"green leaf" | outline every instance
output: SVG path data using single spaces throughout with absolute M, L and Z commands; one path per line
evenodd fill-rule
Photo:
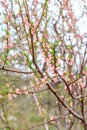
M 28 55 L 24 52 L 23 51 L 24 56 L 26 56 Z
M 10 130 L 10 128 L 6 128 L 6 130 Z
M 45 38 L 42 38 L 42 42 L 44 43 L 45 42 Z
M 51 61 L 51 64 L 54 65 L 54 61 Z
M 67 45 L 67 49 L 71 49 L 71 45 Z
M 18 128 L 14 129 L 17 130 L 18 130 Z
M 16 2 L 18 2 L 18 0 L 13 0 Z
M 70 60 L 72 57 L 71 53 L 70 55 L 69 53 L 68 59 Z
M 30 69 L 33 62 L 31 60 L 28 64 L 28 66 Z
M 55 53 L 55 52 L 54 48 L 51 48 L 50 52 L 53 56 Z
M 56 43 L 56 45 L 59 45 L 61 42 L 60 38 Z
M 27 64 L 29 62 L 28 53 L 27 55 L 24 51 L 23 53 L 26 59 Z
M 5 27 L 5 32 L 7 32 L 7 29 Z M 6 20 L 5 21 L 6 23 Z
M 58 67 L 61 67 L 60 63 L 59 65 L 58 63 Z
M 7 32 L 8 35 L 10 35 L 10 32 Z
M 44 16 L 48 15 L 47 14 L 46 10 L 44 13 Z
M 5 63 L 7 64 L 5 65 L 9 65 L 9 63 L 7 59 Z
M 86 65 L 83 69 L 84 69 L 85 72 L 87 69 Z
M 8 95 L 8 91 L 9 92 L 7 88 L 5 88 L 3 92 L 3 94 Z
M 4 61 L 5 60 L 5 56 L 3 54 L 2 56 L 2 60 Z

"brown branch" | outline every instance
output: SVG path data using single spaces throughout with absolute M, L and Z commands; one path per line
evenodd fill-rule
M 30 74 L 38 72 L 39 71 L 34 72 L 30 72 L 18 70 L 13 69 L 9 68 L 6 68 L 0 67 L 0 70 L 9 71 L 17 73 L 26 74 Z
M 68 115 L 70 114 L 68 112 L 67 114 L 59 116 L 58 118 L 47 121 L 46 121 L 43 123 L 41 123 L 37 125 L 31 127 L 27 129 L 21 129 L 24 130 L 30 130 L 40 126 L 44 125 L 44 123 L 48 123 L 48 124 L 59 119 L 63 118 Z
M 46 91 L 49 89 L 47 88 L 45 89 L 34 91 L 29 91 L 26 89 L 27 90 L 22 90 L 18 91 L 22 93 L 21 94 L 26 95 L 25 92 L 28 91 L 28 94 L 32 94 L 41 92 Z M 12 94 L 21 95 L 19 94 L 21 93 L 11 92 L 9 93 Z
M 4 120 L 0 114 L 0 118 L 3 124 L 6 124 Z
M 7 29 L 6 33 L 7 37 L 6 39 L 7 43 L 6 47 L 7 47 L 5 55 L 5 59 L 3 64 L 3 68 L 6 64 L 8 55 L 9 50 L 8 52 L 8 48 L 9 44 L 8 35 L 9 27 L 8 22 L 6 23 Z
M 34 43 L 33 42 L 33 35 L 31 31 L 32 31 L 30 27 L 29 31 L 30 31 L 31 42 L 32 54 L 32 60 L 35 65 L 36 68 L 40 74 L 42 78 L 44 77 L 37 64 L 35 58 Z
M 48 83 L 47 82 L 48 89 L 54 94 L 57 99 L 58 100 L 59 100 L 64 107 L 67 108 L 67 109 L 73 116 L 82 121 L 84 121 L 84 118 L 78 114 L 64 102 L 61 97 L 58 93 L 56 93 L 55 89 Z M 34 45 L 33 40 L 33 35 L 31 31 L 32 28 L 29 29 L 30 33 L 31 41 L 32 55 L 32 60 L 37 70 L 41 76 L 42 79 L 44 76 L 40 69 L 39 68 L 36 62 L 35 57 Z M 65 80 L 64 81 L 67 85 L 67 82 Z
M 29 91 L 29 93 L 33 93 L 31 94 L 36 93 L 37 93 L 49 90 L 48 88 L 44 89 L 35 91 Z
M 84 121 L 83 117 L 76 113 L 75 111 L 67 105 L 62 99 L 60 96 L 60 95 L 58 95 L 58 93 L 56 93 L 55 89 L 49 83 L 47 83 L 48 88 L 55 96 L 57 98 L 57 100 L 59 100 L 63 106 L 68 109 L 69 112 L 75 117 L 80 120 L 79 120 Z M 31 32 L 31 29 L 30 29 L 30 35 L 31 35 L 31 44 L 32 44 L 32 57 L 33 57 L 33 61 L 36 67 L 36 68 L 43 79 L 44 76 L 43 74 L 39 68 L 35 60 L 35 52 L 34 53 L 33 36 Z M 66 85 L 68 85 L 67 82 L 63 79 Z M 61 75 L 60 75 L 61 76 Z M 62 78 L 62 77 L 61 78 Z
M 48 84 L 47 85 L 50 90 L 61 103 L 66 109 L 67 107 L 67 109 L 73 116 L 82 121 L 84 121 L 83 117 L 78 114 L 70 107 L 62 100 L 61 96 L 57 93 L 56 92 L 54 88 L 50 86 L 52 85 Z
M 29 50 L 30 48 L 30 44 L 28 38 L 28 36 L 26 28 L 25 23 L 23 19 L 22 8 L 19 0 L 18 1 L 18 2 L 20 9 L 20 11 L 21 15 L 20 13 L 21 17 L 23 26 L 26 38 L 28 45 Z
M 45 8 L 47 4 L 47 0 L 44 4 L 44 5 L 41 16 L 35 29 L 36 30 L 39 26 L 41 22 L 42 18 L 43 17 Z
M 79 99 L 82 98 L 82 95 L 76 96 L 73 95 L 69 88 L 69 86 L 77 81 L 83 76 L 86 74 L 82 74 L 78 77 L 72 81 L 68 84 L 63 77 L 59 74 L 58 75 L 62 80 L 65 84 L 71 97 L 75 99 Z
M 80 77 L 78 77 L 72 81 L 68 84 L 69 86 L 77 81 L 83 76 L 86 75 L 84 73 L 80 75 L 78 76 Z
M 8 122 L 6 113 L 4 109 L 3 103 L 0 102 L 2 108 L 4 119 L 5 120 L 3 120 L 6 126 L 9 126 L 9 122 Z

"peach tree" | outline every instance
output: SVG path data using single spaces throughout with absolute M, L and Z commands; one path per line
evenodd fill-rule
M 50 129 L 57 130 L 62 129 L 66 130 L 81 129 L 87 130 L 87 105 L 86 101 L 87 97 L 87 38 L 86 24 L 87 16 L 87 4 L 86 0 L 81 0 L 77 1 L 71 0 L 1 0 L 0 3 L 1 12 L 0 21 L 0 72 L 1 82 L 4 80 L 4 85 L 5 86 L 1 85 L 0 96 L 0 110 L 1 112 L 0 117 L 2 126 L 0 128 L 8 130 L 16 130 L 20 129 L 22 130 L 39 129 L 44 129 L 48 130 Z M 16 102 L 20 99 L 22 104 L 23 96 L 25 96 L 27 100 L 24 101 L 22 105 L 26 106 L 27 102 L 31 102 L 30 106 L 27 106 L 27 109 L 33 109 L 35 108 L 38 114 L 32 118 L 40 117 L 40 122 L 35 124 L 31 123 L 32 126 L 28 123 L 30 118 L 26 116 L 30 117 L 28 113 L 24 115 L 24 118 L 22 127 L 18 127 L 10 122 L 9 115 L 7 111 L 8 104 L 14 100 L 14 104 L 11 104 L 10 108 L 16 108 Z M 18 116 L 18 121 L 23 118 L 21 114 L 19 118 Z M 26 125 L 27 118 L 28 120 Z

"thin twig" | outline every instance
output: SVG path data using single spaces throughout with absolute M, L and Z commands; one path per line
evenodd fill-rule
M 9 71 L 17 73 L 28 74 L 37 73 L 39 71 L 33 72 L 34 71 L 30 72 L 24 71 L 14 69 L 8 68 L 6 68 L 0 67 L 0 70 Z

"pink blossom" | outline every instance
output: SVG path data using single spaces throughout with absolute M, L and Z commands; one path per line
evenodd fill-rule
M 31 31 L 32 35 L 33 33 L 34 35 L 35 31 L 34 27 Z
M 34 0 L 34 2 L 37 2 L 37 0 Z
M 68 89 L 67 88 L 67 86 L 64 86 L 64 90 Z
M 57 66 L 56 69 L 57 73 L 59 70 L 59 68 Z
M 6 35 L 6 38 L 9 40 L 11 40 L 11 36 L 10 35 Z
M 64 99 L 64 96 L 62 94 L 61 98 Z
M 6 50 L 7 50 L 7 46 L 5 46 L 1 49 Z
M 85 83 L 80 83 L 80 87 L 83 88 L 85 87 Z
M 67 103 L 69 100 L 69 98 L 66 98 Z
M 5 76 L 7 74 L 5 70 L 3 73 Z
M 87 77 L 87 69 L 84 73 Z
M 54 116 L 54 115 L 50 117 L 50 120 L 54 120 L 58 117 L 56 116 Z
M 4 44 L 7 44 L 7 41 L 5 39 Z
M 52 0 L 48 0 L 49 4 L 51 1 Z
M 27 88 L 25 85 L 23 88 L 24 91 L 28 89 Z
M 66 9 L 68 5 L 68 0 L 63 0 L 63 7 L 61 7 Z
M 38 41 L 41 42 L 42 42 L 42 38 L 39 38 Z
M 10 92 L 7 96 L 9 100 L 12 100 L 12 96 L 13 96 Z
M 69 86 L 70 91 L 72 91 L 72 85 Z
M 0 98 L 1 100 L 3 96 L 0 94 Z
M 38 2 L 39 1 L 35 0 L 34 0 L 33 4 L 34 2 L 34 7 L 36 7 Z
M 15 94 L 11 95 L 16 98 L 18 96 Z
M 45 84 L 47 84 L 47 78 L 45 77 L 41 79 L 41 82 Z
M 35 11 L 34 10 L 33 15 L 37 15 L 37 12 Z
M 23 17 L 24 22 L 28 21 L 27 20 L 27 17 Z
M 16 88 L 15 92 L 18 94 L 21 94 L 21 90 L 20 92 L 19 88 Z
M 7 57 L 7 60 L 10 61 L 12 59 L 9 57 Z
M 40 89 L 44 88 L 44 84 L 43 83 L 40 85 Z
M 22 92 L 25 93 L 23 94 L 28 95 L 28 91 L 27 90 Z
M 74 62 L 74 58 L 71 58 L 70 62 L 69 60 L 69 65 L 72 66 Z
M 46 38 L 47 38 L 47 34 L 43 34 L 43 37 Z
M 74 96 L 78 95 L 76 94 L 78 93 L 74 92 Z
M 58 78 L 55 78 L 53 79 L 56 84 L 58 82 Z
M 38 23 L 37 21 L 34 25 L 34 29 L 37 27 Z
M 26 22 L 26 26 L 29 27 L 32 25 L 27 21 Z

